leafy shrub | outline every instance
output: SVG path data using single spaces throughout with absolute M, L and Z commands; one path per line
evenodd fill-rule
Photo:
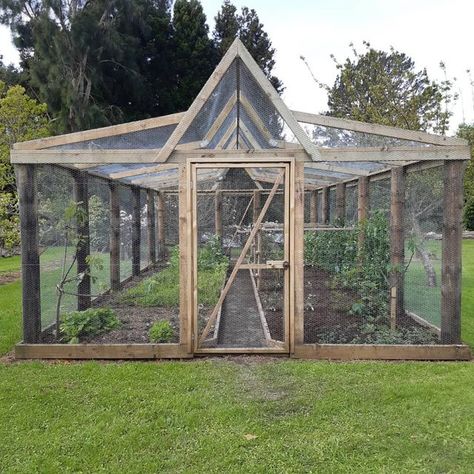
M 62 321 L 60 326 L 60 330 L 66 342 L 73 344 L 79 343 L 81 338 L 88 336 L 93 336 L 116 328 L 120 326 L 120 322 L 117 317 L 115 312 L 109 308 L 90 308 L 84 311 L 75 311 L 67 313 L 62 316 Z
M 470 231 L 474 231 L 474 197 L 471 197 L 467 202 L 464 208 L 463 219 L 463 220 L 466 230 Z
M 222 247 L 220 239 L 217 235 L 213 235 L 204 246 L 200 248 L 198 256 L 198 270 L 206 270 L 214 268 L 217 265 L 224 264 L 228 265 L 228 260 L 226 256 L 222 253 Z
M 173 327 L 169 321 L 165 320 L 154 322 L 152 326 L 149 331 L 149 336 L 150 342 L 159 343 L 166 343 L 171 341 L 173 337 L 174 333 Z

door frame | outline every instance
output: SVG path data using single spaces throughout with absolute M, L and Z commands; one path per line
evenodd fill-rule
M 245 158 L 230 158 L 220 157 L 217 152 L 214 158 L 198 158 L 188 159 L 186 165 L 186 180 L 185 189 L 187 189 L 186 210 L 186 244 L 185 261 L 183 266 L 186 270 L 186 287 L 187 329 L 187 343 L 189 352 L 196 354 L 207 354 L 211 353 L 224 354 L 238 353 L 242 354 L 259 353 L 288 355 L 294 351 L 294 319 L 295 297 L 294 284 L 295 278 L 294 238 L 295 218 L 294 214 L 295 206 L 295 161 L 294 157 L 256 159 L 251 157 Z M 289 266 L 285 274 L 284 302 L 285 334 L 284 347 L 240 348 L 202 348 L 198 347 L 199 337 L 197 329 L 198 314 L 197 295 L 197 215 L 196 170 L 200 168 L 244 168 L 261 167 L 276 168 L 280 166 L 285 169 L 285 182 L 286 220 L 284 224 L 286 254 Z

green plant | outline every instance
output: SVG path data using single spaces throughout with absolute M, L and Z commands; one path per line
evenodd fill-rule
M 198 269 L 201 270 L 213 269 L 216 265 L 225 264 L 227 265 L 229 259 L 223 254 L 222 249 L 221 240 L 217 235 L 213 235 L 206 243 L 206 244 L 199 249 L 198 260 Z
M 159 343 L 166 343 L 171 341 L 174 334 L 174 330 L 170 322 L 166 320 L 162 320 L 160 321 L 154 322 L 149 331 L 149 336 L 150 342 Z
M 120 326 L 120 322 L 117 317 L 115 311 L 109 308 L 90 308 L 84 311 L 75 311 L 64 314 L 61 319 L 60 331 L 65 341 L 71 344 L 79 343 L 81 338 L 88 336 L 93 336 L 116 328 Z
M 474 231 L 474 197 L 471 197 L 467 202 L 464 207 L 463 220 L 466 230 L 470 231 Z

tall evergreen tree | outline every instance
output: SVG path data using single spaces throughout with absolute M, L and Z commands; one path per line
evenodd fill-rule
M 0 0 L 1 15 L 0 20 L 5 24 L 9 24 L 20 52 L 23 66 L 29 71 L 31 85 L 37 88 L 40 98 L 48 104 L 48 108 L 56 118 L 57 129 L 61 131 L 74 131 L 124 121 L 142 118 L 172 111 L 172 102 L 163 91 L 169 90 L 172 73 L 166 68 L 170 61 L 162 56 L 170 50 L 171 30 L 170 0 L 107 0 L 59 2 L 54 0 L 47 0 L 31 2 L 26 0 Z
M 215 18 L 215 27 L 213 35 L 220 57 L 223 56 L 236 37 L 239 37 L 252 56 L 265 73 L 273 85 L 280 94 L 283 90 L 283 84 L 277 77 L 272 74 L 275 63 L 274 57 L 275 51 L 267 32 L 264 31 L 264 25 L 261 23 L 257 13 L 254 9 L 243 7 L 239 15 L 235 6 L 228 0 L 224 0 L 221 9 Z
M 174 36 L 175 93 L 174 97 L 176 110 L 186 110 L 195 98 L 206 81 L 212 73 L 217 63 L 216 49 L 213 42 L 209 37 L 209 29 L 201 3 L 197 0 L 177 0 L 174 6 L 173 22 Z

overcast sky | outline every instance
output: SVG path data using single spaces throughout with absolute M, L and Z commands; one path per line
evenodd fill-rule
M 327 95 L 316 86 L 299 55 L 304 55 L 318 79 L 329 84 L 333 84 L 337 71 L 330 57 L 331 52 L 342 62 L 350 53 L 349 43 L 354 42 L 358 50 L 362 50 L 362 40 L 369 41 L 373 47 L 386 50 L 391 46 L 411 56 L 419 69 L 426 67 L 430 76 L 439 79 L 444 78 L 438 64 L 443 60 L 447 66 L 448 76 L 457 78 L 456 90 L 462 94 L 454 110 L 451 128 L 453 132 L 461 121 L 474 122 L 474 105 L 473 88 L 465 71 L 470 68 L 474 77 L 473 22 L 474 0 L 391 0 L 298 0 L 286 1 L 264 0 L 239 1 L 233 3 L 238 7 L 245 5 L 256 10 L 277 51 L 275 73 L 285 84 L 284 98 L 289 108 L 316 113 L 325 111 L 327 107 Z M 8 30 L 1 26 L 0 33 L 0 50 L 5 62 L 17 62 L 17 54 L 11 42 Z M 203 4 L 211 30 L 222 0 L 203 0 Z

